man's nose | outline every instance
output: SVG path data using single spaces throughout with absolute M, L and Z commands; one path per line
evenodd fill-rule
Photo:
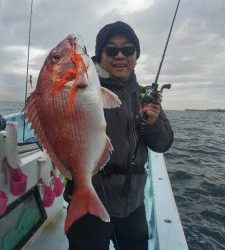
M 125 58 L 125 57 L 121 51 L 119 51 L 117 55 L 116 54 L 115 58 Z

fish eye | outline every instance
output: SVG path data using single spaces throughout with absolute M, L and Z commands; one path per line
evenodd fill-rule
M 54 64 L 59 62 L 60 60 L 61 62 L 61 58 L 62 60 L 64 54 L 62 50 L 58 49 L 54 49 L 50 55 L 49 59 L 53 64 L 54 62 Z
M 57 54 L 55 54 L 50 57 L 50 61 L 53 63 L 56 63 L 60 61 L 61 59 L 61 55 Z

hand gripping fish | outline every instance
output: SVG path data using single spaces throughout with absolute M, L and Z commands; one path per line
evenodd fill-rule
M 96 193 L 92 185 L 92 176 L 105 165 L 108 160 L 113 149 L 109 139 L 106 134 L 106 124 L 103 111 L 103 108 L 115 108 L 119 107 L 121 103 L 117 95 L 106 89 L 101 86 L 93 63 L 89 56 L 85 53 L 85 49 L 81 48 L 76 37 L 70 34 L 52 50 L 46 59 L 39 75 L 36 89 L 32 94 L 25 108 L 26 117 L 35 133 L 41 141 L 55 165 L 60 171 L 62 175 L 75 180 L 75 187 L 65 223 L 65 231 L 67 231 L 73 223 L 87 213 L 94 215 L 107 222 L 110 220 L 109 216 L 107 212 Z

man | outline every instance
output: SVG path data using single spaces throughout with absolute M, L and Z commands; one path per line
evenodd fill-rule
M 173 134 L 169 122 L 160 106 L 156 104 L 148 104 L 143 107 L 140 105 L 138 96 L 141 88 L 137 83 L 134 71 L 135 66 L 140 54 L 140 47 L 138 38 L 132 28 L 124 22 L 116 22 L 107 25 L 102 28 L 98 34 L 96 40 L 96 47 L 94 60 L 99 77 L 101 85 L 117 94 L 122 103 L 121 107 L 117 109 L 104 109 L 107 126 L 107 134 L 111 140 L 114 150 L 109 161 L 102 171 L 93 176 L 92 182 L 100 198 L 107 210 L 111 218 L 111 223 L 105 223 L 98 218 L 88 214 L 73 224 L 67 234 L 69 242 L 69 249 L 80 250 L 108 250 L 110 238 L 113 241 L 115 249 L 126 250 L 148 250 L 148 229 L 145 212 L 144 201 L 144 191 L 147 175 L 144 167 L 147 161 L 148 157 L 147 147 L 157 152 L 164 152 L 171 146 L 173 139 Z M 73 183 L 68 182 L 64 195 L 65 199 L 69 201 Z

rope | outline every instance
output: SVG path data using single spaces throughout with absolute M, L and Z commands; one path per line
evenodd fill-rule
M 28 45 L 27 63 L 26 76 L 26 84 L 25 95 L 24 106 L 26 106 L 27 98 L 28 81 L 28 72 L 29 66 L 30 50 L 31 31 L 32 19 L 32 14 L 33 4 L 33 0 L 31 0 L 30 14 L 29 29 Z M 23 134 L 23 142 L 25 138 L 25 113 L 24 115 L 24 119 Z

